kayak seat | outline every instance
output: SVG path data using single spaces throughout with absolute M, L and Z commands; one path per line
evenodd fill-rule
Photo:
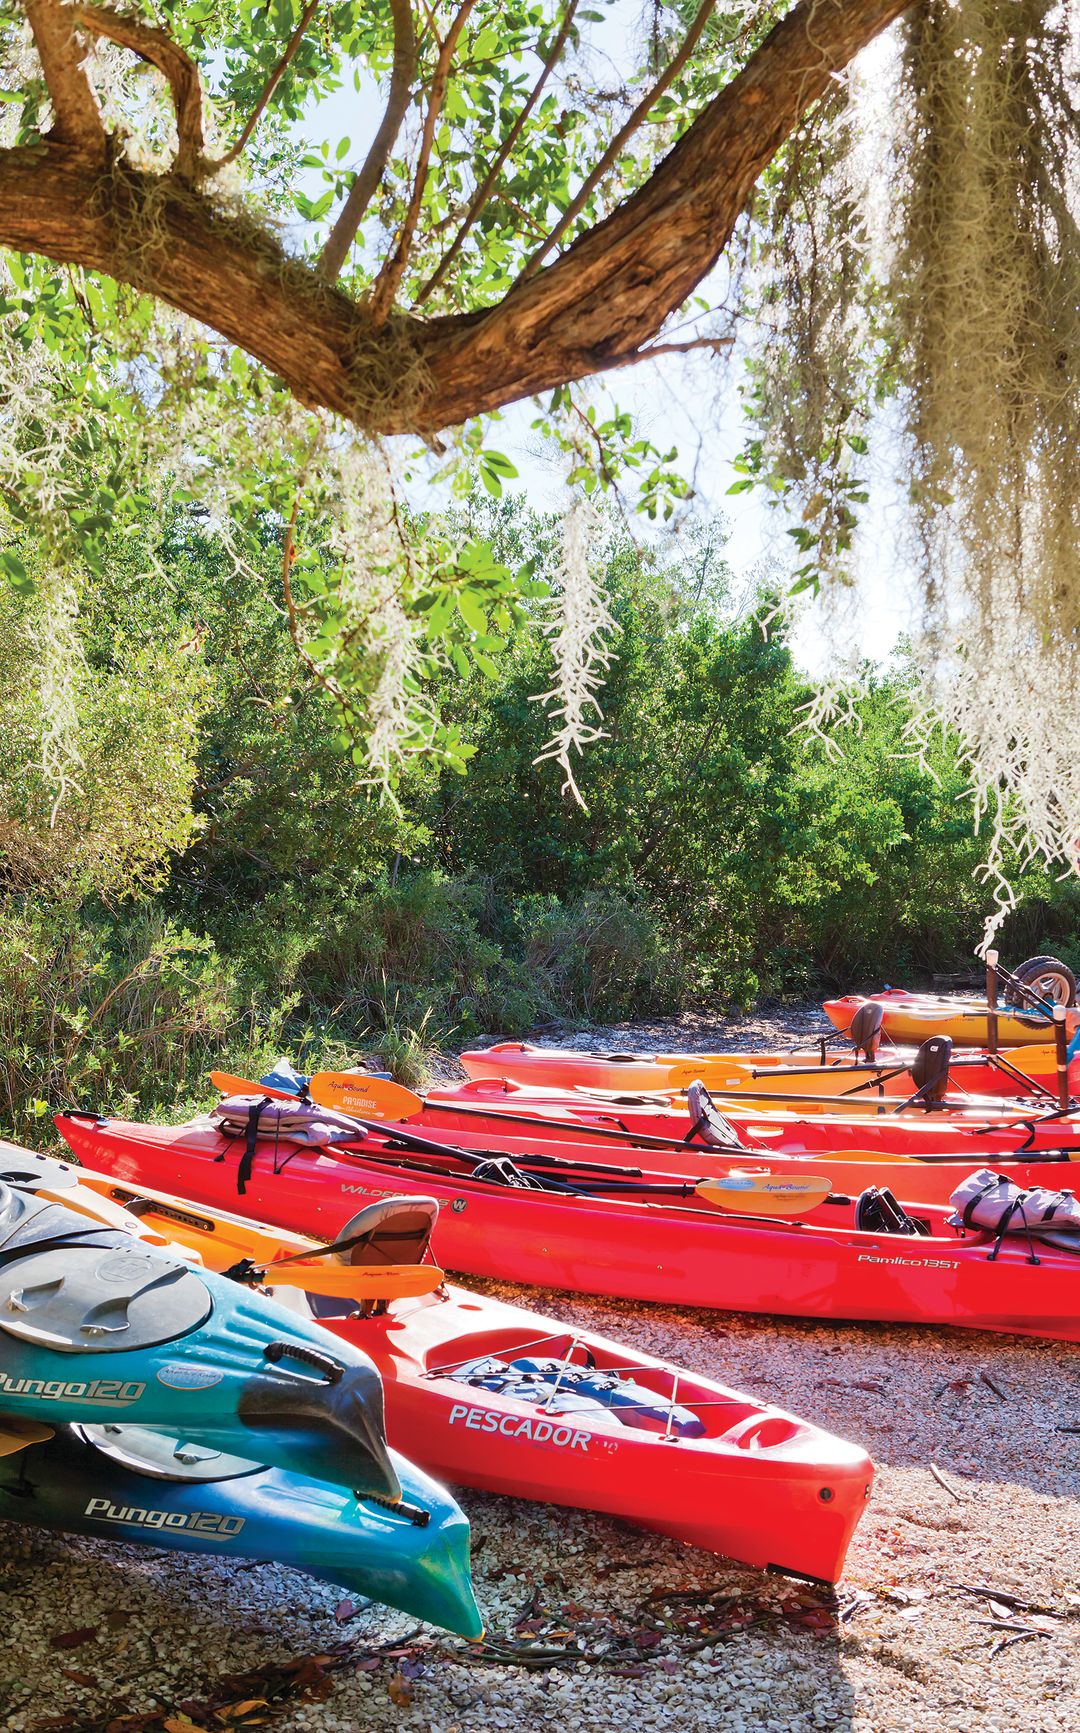
M 424 1196 L 399 1196 L 382 1199 L 363 1208 L 344 1225 L 335 1237 L 338 1241 L 355 1238 L 356 1243 L 340 1255 L 340 1261 L 355 1266 L 368 1267 L 381 1264 L 419 1263 L 423 1261 L 438 1214 L 438 1200 Z
M 882 1022 L 884 1017 L 884 1006 L 878 1001 L 865 1001 L 855 1013 L 848 1028 L 848 1036 L 855 1050 L 855 1059 L 862 1052 L 868 1061 L 873 1059 L 880 1043 Z
M 856 1201 L 854 1225 L 857 1231 L 879 1234 L 913 1235 L 929 1235 L 931 1231 L 929 1223 L 906 1212 L 888 1188 L 870 1186 L 860 1193 Z
M 382 1199 L 365 1207 L 347 1222 L 335 1238 L 339 1241 L 355 1238 L 355 1243 L 346 1251 L 338 1254 L 338 1261 L 357 1267 L 423 1262 L 440 1208 L 435 1198 L 426 1196 L 399 1196 Z M 388 1302 L 382 1299 L 366 1299 L 357 1308 L 350 1300 L 344 1308 L 345 1314 L 366 1317 L 381 1315 L 387 1310 Z M 327 1306 L 341 1316 L 340 1301 L 326 1301 L 312 1295 L 310 1299 L 315 1315 L 322 1317 L 332 1315 Z
M 941 1101 L 947 1088 L 953 1049 L 952 1038 L 938 1035 L 930 1038 L 920 1046 L 911 1067 L 911 1075 L 917 1093 L 921 1100 L 929 1102 Z
M 707 1144 L 729 1150 L 743 1150 L 747 1147 L 727 1119 L 719 1112 L 707 1087 L 698 1079 L 689 1084 L 687 1091 L 688 1110 L 691 1128 L 685 1140 L 688 1144 L 693 1137 L 698 1136 Z

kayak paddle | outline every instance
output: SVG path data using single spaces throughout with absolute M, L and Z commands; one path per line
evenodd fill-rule
M 421 1097 L 393 1081 L 361 1073 L 317 1072 L 309 1079 L 308 1092 L 312 1100 L 319 1104 L 346 1114 L 378 1120 L 406 1120 L 423 1110 L 424 1103 Z
M 729 1212 L 762 1216 L 780 1216 L 802 1214 L 825 1202 L 834 1189 L 828 1177 L 815 1174 L 785 1175 L 733 1172 L 726 1175 L 697 1181 L 693 1185 L 694 1194 Z
M 355 1112 L 353 1089 L 362 1082 L 366 1117 L 376 1120 L 406 1121 L 425 1111 L 424 1099 L 399 1085 L 380 1078 L 344 1073 L 323 1072 L 312 1075 L 308 1091 L 315 1103 L 346 1112 Z M 441 1108 L 494 1125 L 522 1125 L 550 1130 L 553 1126 L 563 1131 L 570 1142 L 588 1136 L 610 1142 L 629 1142 L 638 1147 L 689 1149 L 702 1147 L 689 1144 L 687 1138 L 669 1137 L 615 1127 L 588 1124 L 572 1120 L 499 1110 L 454 1101 L 438 1104 Z M 711 1145 L 734 1154 L 756 1153 L 740 1142 Z
M 317 1255 L 304 1254 L 303 1258 L 275 1260 L 267 1265 L 255 1268 L 247 1279 L 258 1285 L 271 1288 L 284 1285 L 298 1287 L 310 1293 L 355 1300 L 359 1303 L 368 1300 L 388 1300 L 419 1297 L 434 1292 L 445 1281 L 445 1273 L 438 1267 L 428 1264 L 398 1264 L 359 1266 L 320 1262 Z
M 214 1070 L 209 1074 L 212 1083 L 224 1096 L 242 1094 L 281 1100 L 300 1101 L 300 1097 L 294 1094 L 266 1086 L 260 1083 L 238 1077 L 223 1071 Z
M 695 1196 L 728 1212 L 756 1216 L 797 1215 L 815 1208 L 832 1194 L 832 1180 L 819 1174 L 779 1175 L 768 1172 L 731 1174 L 673 1183 L 655 1183 L 636 1169 L 605 1168 L 569 1162 L 552 1156 L 501 1156 L 493 1151 L 480 1155 L 407 1134 L 395 1127 L 390 1135 L 393 1143 L 425 1155 L 448 1156 L 468 1164 L 470 1171 L 460 1177 L 427 1162 L 408 1159 L 392 1150 L 364 1148 L 355 1160 L 437 1177 L 452 1184 L 459 1178 L 501 1182 L 521 1189 L 584 1197 L 618 1195 L 629 1201 L 649 1202 L 654 1198 L 688 1198 Z M 336 1156 L 348 1160 L 350 1150 L 335 1145 Z M 627 1178 L 611 1178 L 607 1175 L 623 1175 Z
M 6 1417 L 0 1428 L 0 1457 L 14 1454 L 33 1444 L 46 1442 L 54 1436 L 54 1429 L 46 1424 Z

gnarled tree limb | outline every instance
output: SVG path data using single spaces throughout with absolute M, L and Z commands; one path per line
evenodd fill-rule
M 655 339 L 723 251 L 762 171 L 806 111 L 854 55 L 906 9 L 911 0 L 799 0 L 734 80 L 712 100 L 646 182 L 610 216 L 576 241 L 554 264 L 515 287 L 494 308 L 430 320 L 395 314 L 377 334 L 368 308 L 318 280 L 303 262 L 286 260 L 272 240 L 221 214 L 179 179 L 172 197 L 168 178 L 130 175 L 119 189 L 93 163 L 58 142 L 0 153 L 0 243 L 128 280 L 217 330 L 280 375 L 300 401 L 339 412 L 374 432 L 424 434 L 623 361 Z M 144 187 L 154 195 L 156 245 L 149 249 L 137 232 L 130 260 L 124 249 L 122 197 L 136 197 Z
M 202 94 L 199 69 L 187 54 L 166 32 L 106 6 L 76 4 L 70 8 L 73 20 L 83 30 L 104 37 L 129 50 L 161 72 L 169 83 L 175 112 L 178 141 L 175 171 L 186 178 L 194 175 L 201 166 L 204 140 Z
M 82 64 L 84 50 L 75 32 L 75 19 L 72 9 L 58 0 L 26 0 L 25 8 L 41 63 L 55 118 L 49 137 L 85 153 L 104 156 L 106 137 L 97 102 Z
M 337 278 L 380 181 L 408 107 L 417 65 L 417 48 L 410 0 L 390 0 L 394 29 L 394 50 L 389 94 L 383 118 L 346 200 L 325 243 L 319 262 L 319 273 L 331 281 Z

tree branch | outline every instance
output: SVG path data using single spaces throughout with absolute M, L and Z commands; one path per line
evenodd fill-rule
M 579 0 L 569 0 L 560 29 L 542 65 L 541 73 L 526 102 L 507 134 L 482 182 L 476 191 L 458 231 L 435 271 L 416 297 L 414 305 L 421 306 L 442 280 L 461 248 L 470 229 L 489 198 L 496 182 L 564 49 Z
M 394 29 L 394 51 L 387 105 L 379 128 L 325 244 L 319 262 L 319 273 L 332 281 L 338 277 L 382 176 L 408 107 L 417 65 L 417 48 L 410 0 L 390 0 Z
M 369 309 L 318 278 L 302 260 L 289 258 L 274 238 L 223 214 L 177 176 L 102 177 L 99 163 L 53 139 L 0 153 L 0 245 L 79 265 L 134 284 L 211 327 L 281 377 L 300 402 L 339 413 L 371 432 L 426 434 L 642 354 L 722 254 L 763 170 L 805 113 L 855 55 L 907 8 L 908 0 L 799 0 L 733 80 L 713 98 L 643 185 L 608 217 L 579 238 L 552 265 L 516 286 L 492 308 L 427 320 L 400 314 L 377 334 Z M 155 232 L 149 243 L 139 227 L 140 200 L 154 200 Z
M 604 370 L 611 370 L 630 365 L 635 365 L 649 360 L 656 356 L 670 354 L 684 354 L 704 350 L 717 353 L 733 345 L 736 339 L 731 336 L 719 337 L 704 337 L 678 342 L 655 343 L 640 347 L 624 357 L 615 357 L 607 362 Z
M 550 266 L 514 286 L 495 307 L 421 326 L 431 383 L 422 408 L 425 425 L 434 429 L 472 415 L 605 369 L 612 358 L 627 358 L 653 339 L 722 255 L 764 169 L 810 107 L 823 96 L 856 54 L 906 11 L 913 0 L 800 0 L 757 48 L 738 75 L 712 98 L 647 180 L 611 214 L 582 235 Z
M 308 0 L 298 24 L 283 53 L 266 82 L 254 107 L 237 140 L 224 155 L 208 166 L 213 173 L 229 165 L 238 158 L 246 146 L 254 129 L 274 94 L 298 47 L 319 5 L 321 0 Z
M 384 322 L 392 306 L 406 267 L 420 212 L 437 121 L 443 105 L 456 45 L 476 0 L 463 0 L 446 36 L 441 42 L 424 122 L 411 199 L 395 250 L 380 272 L 374 284 L 370 300 L 371 315 L 376 328 Z
M 57 0 L 25 0 L 25 8 L 54 112 L 54 124 L 48 136 L 88 154 L 105 155 L 106 136 L 96 99 L 82 64 L 84 51 L 75 33 L 75 19 L 71 9 Z
M 686 37 L 661 75 L 638 104 L 612 140 L 600 161 L 587 177 L 555 228 L 527 262 L 522 273 L 522 279 L 526 279 L 538 270 L 546 254 L 553 249 L 584 208 L 593 192 L 615 163 L 633 134 L 644 121 L 649 111 L 669 87 L 691 56 L 714 9 L 715 0 L 703 0 Z
M 164 32 L 132 16 L 121 14 L 106 6 L 75 4 L 70 9 L 73 20 L 83 30 L 108 39 L 129 50 L 161 72 L 169 83 L 175 112 L 178 141 L 175 169 L 178 174 L 191 178 L 201 167 L 204 141 L 201 81 L 198 68 L 185 51 Z

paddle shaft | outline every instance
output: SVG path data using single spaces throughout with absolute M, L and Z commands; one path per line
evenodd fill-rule
M 586 1166 L 586 1179 L 546 1175 L 544 1184 L 536 1187 L 504 1187 L 511 1191 L 536 1192 L 550 1196 L 634 1195 L 646 1202 L 655 1196 L 689 1198 L 702 1195 L 734 1215 L 758 1218 L 759 1214 L 779 1213 L 764 1206 L 754 1207 L 755 1197 L 763 1195 L 773 1204 L 776 1194 L 755 1194 L 752 1190 L 726 1189 L 719 1179 L 688 1180 L 680 1184 L 659 1184 L 646 1180 L 639 1186 L 594 1178 L 598 1169 Z M 472 1171 L 458 1176 L 423 1161 L 415 1161 L 382 1151 L 366 1151 L 353 1159 L 455 1182 L 476 1179 L 475 1169 L 488 1160 L 507 1159 L 525 1173 L 529 1171 L 528 1158 L 500 1157 L 493 1152 L 490 1156 L 456 1155 L 472 1164 Z M 827 1200 L 828 1193 L 815 1187 L 811 1193 L 792 1191 L 789 1196 L 791 1215 L 809 1210 Z M 569 1169 L 580 1177 L 580 1168 L 549 1157 L 551 1165 Z M 454 1157 L 457 1153 L 446 1147 L 438 1152 Z M 343 1149 L 335 1152 L 347 1156 L 351 1152 Z M 635 1171 L 615 1169 L 615 1173 Z
M 637 1132 L 625 1126 L 611 1127 L 583 1124 L 576 1121 L 463 1105 L 453 1102 L 431 1104 L 435 1110 L 457 1113 L 482 1119 L 493 1124 L 504 1122 L 548 1130 L 559 1129 L 571 1142 L 581 1136 L 593 1137 L 608 1141 L 629 1142 L 641 1148 L 719 1150 L 723 1153 L 742 1155 L 760 1153 L 752 1147 L 739 1143 L 723 1144 L 691 1145 L 688 1140 L 697 1133 L 697 1127 L 693 1128 L 682 1138 Z

